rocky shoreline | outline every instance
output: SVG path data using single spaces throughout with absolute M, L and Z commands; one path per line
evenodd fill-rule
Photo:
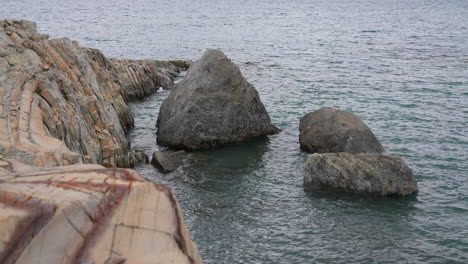
M 175 72 L 187 67 L 190 63 L 108 59 L 98 50 L 80 47 L 77 42 L 66 39 L 51 39 L 46 35 L 37 33 L 35 22 L 3 20 L 0 24 L 0 160 L 0 263 L 203 263 L 183 221 L 181 210 L 171 191 L 167 187 L 147 182 L 132 170 L 115 168 L 128 168 L 145 159 L 144 155 L 132 152 L 126 136 L 134 122 L 127 103 L 152 94 L 160 87 L 172 88 Z
M 152 163 L 163 172 L 175 171 L 181 164 L 188 151 L 197 151 L 239 143 L 280 132 L 272 123 L 256 89 L 243 77 L 238 66 L 218 50 L 207 50 L 201 59 L 194 62 L 182 61 L 129 60 L 106 58 L 99 50 L 81 47 L 77 43 L 66 38 L 49 40 L 49 36 L 39 34 L 33 22 L 0 20 L 0 191 L 0 226 L 5 227 L 0 234 L 0 263 L 203 263 L 183 221 L 181 209 L 171 191 L 165 186 L 148 182 L 129 168 L 140 162 L 149 162 L 145 153 L 132 152 L 126 135 L 135 123 L 127 103 L 150 96 L 161 87 L 172 90 L 161 106 L 157 122 L 157 143 L 170 151 L 154 152 Z M 325 107 L 305 115 L 300 122 L 299 146 L 310 154 L 305 165 L 304 190 L 325 189 L 340 192 L 353 192 L 361 195 L 402 196 L 418 192 L 417 184 L 410 169 L 402 159 L 383 155 L 385 149 L 366 124 L 352 113 L 329 107 Z M 189 69 L 182 81 L 174 86 L 174 79 L 180 71 Z

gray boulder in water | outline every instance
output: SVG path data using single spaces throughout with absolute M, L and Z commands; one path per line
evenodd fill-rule
M 220 146 L 225 144 L 242 142 L 258 136 L 272 134 L 280 130 L 272 125 L 270 118 L 255 89 L 242 75 L 239 68 L 219 50 L 207 50 L 202 57 L 191 65 L 184 79 L 175 86 L 171 93 L 161 106 L 157 123 L 157 144 L 174 148 L 192 150 L 206 149 Z
M 385 150 L 369 128 L 360 118 L 353 114 L 333 107 L 324 107 L 316 111 L 310 113 L 301 118 L 300 123 L 300 132 L 299 139 L 301 148 L 310 153 L 332 153 L 337 152 L 360 153 L 381 153 Z
M 151 163 L 160 171 L 164 173 L 165 173 L 171 172 L 177 169 L 181 166 L 183 162 L 183 158 L 187 156 L 187 153 L 184 151 L 179 151 L 175 152 L 171 151 L 164 151 L 162 152 L 158 151 L 153 153 L 153 157 Z
M 306 162 L 305 170 L 304 185 L 305 189 L 333 189 L 360 194 L 365 194 L 381 196 L 404 196 L 418 191 L 417 183 L 413 176 L 412 171 L 401 158 L 372 153 L 351 154 L 347 153 L 335 153 L 317 154 L 310 154 Z

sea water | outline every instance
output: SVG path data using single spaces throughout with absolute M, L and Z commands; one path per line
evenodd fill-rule
M 280 134 L 239 145 L 198 153 L 181 168 L 171 174 L 161 174 L 149 164 L 135 168 L 149 181 L 170 185 L 180 203 L 188 226 L 205 263 L 468 263 L 468 1 L 464 0 L 305 0 L 289 1 L 267 0 L 203 0 L 197 1 L 179 0 L 165 1 L 137 0 L 133 1 L 111 0 L 78 1 L 62 0 L 40 0 L 34 1 L 0 0 L 0 18 L 25 19 L 37 21 L 40 32 L 56 37 L 70 37 L 85 46 L 101 49 L 107 56 L 137 59 L 198 59 L 207 47 L 221 49 L 239 65 L 244 75 L 257 89 L 275 125 L 283 130 Z M 387 154 L 403 157 L 413 170 L 420 189 L 418 196 L 399 199 L 362 197 L 337 193 L 308 193 L 303 190 L 303 168 L 307 154 L 299 150 L 298 127 L 300 117 L 323 106 L 332 106 L 355 113 L 370 127 L 387 150 Z M 155 125 L 159 107 L 170 91 L 162 91 L 132 106 L 137 126 L 130 135 L 133 148 L 143 150 L 150 154 L 158 148 L 155 142 Z

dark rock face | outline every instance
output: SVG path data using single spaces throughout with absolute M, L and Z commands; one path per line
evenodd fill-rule
M 401 158 L 387 156 L 379 154 L 371 153 L 352 154 L 346 153 L 327 153 L 325 154 L 313 154 L 308 157 L 305 168 L 304 187 L 307 189 L 334 189 L 361 194 L 365 194 L 383 196 L 403 196 L 419 191 L 411 170 Z
M 192 63 L 185 78 L 175 86 L 173 91 L 161 106 L 157 124 L 157 138 L 158 144 L 179 149 L 196 150 L 212 148 L 231 143 L 238 143 L 259 136 L 271 134 L 280 131 L 271 124 L 270 118 L 255 89 L 242 75 L 238 66 L 233 63 L 220 50 L 207 50 L 200 60 Z
M 353 114 L 342 110 L 330 107 L 324 107 L 301 118 L 300 123 L 300 132 L 299 139 L 301 148 L 310 153 L 332 153 L 337 152 L 360 153 L 381 153 L 385 150 L 369 128 L 360 118 Z
M 182 164 L 183 157 L 185 157 L 187 153 L 184 151 L 179 151 L 175 152 L 169 151 L 159 152 L 159 151 L 153 153 L 153 157 L 151 163 L 160 171 L 164 173 L 172 172 L 173 171 L 180 167 Z

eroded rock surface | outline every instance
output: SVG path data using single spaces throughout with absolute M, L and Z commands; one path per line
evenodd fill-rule
M 109 169 L 99 165 L 82 164 L 55 168 L 40 168 L 29 166 L 13 161 L 0 161 L 0 263 L 30 264 L 107 263 L 175 263 L 202 263 L 196 245 L 192 242 L 190 234 L 184 223 L 181 210 L 172 192 L 165 186 L 147 182 L 131 169 Z
M 404 196 L 418 191 L 417 184 L 411 170 L 401 158 L 387 156 L 379 154 L 371 153 L 352 154 L 348 153 L 335 153 L 317 154 L 310 154 L 306 162 L 305 170 L 304 185 L 305 189 L 333 189 L 360 194 L 366 194 L 382 196 Z
M 301 118 L 300 123 L 300 132 L 299 139 L 301 148 L 310 153 L 332 153 L 337 152 L 360 153 L 381 153 L 385 150 L 370 129 L 360 118 L 353 114 L 336 108 L 328 107 L 324 107 L 316 111 L 310 113 Z
M 133 120 L 126 101 L 147 95 L 157 90 L 163 77 L 151 67 L 140 61 L 108 60 L 98 50 L 80 47 L 77 43 L 66 38 L 49 40 L 47 35 L 42 35 L 37 32 L 35 23 L 26 21 L 7 21 L 0 21 L 0 153 L 7 157 L 18 159 L 27 164 L 45 166 L 58 166 L 79 163 L 97 163 L 106 166 L 130 167 L 135 159 L 130 152 L 126 134 L 133 125 Z
M 157 138 L 158 144 L 174 148 L 193 150 L 207 149 L 220 146 L 225 144 L 242 142 L 255 137 L 275 133 L 279 130 L 271 124 L 270 118 L 255 89 L 242 75 L 238 66 L 233 63 L 220 50 L 207 50 L 202 58 L 192 64 L 183 80 L 176 85 L 171 93 L 161 106 L 157 123 Z

